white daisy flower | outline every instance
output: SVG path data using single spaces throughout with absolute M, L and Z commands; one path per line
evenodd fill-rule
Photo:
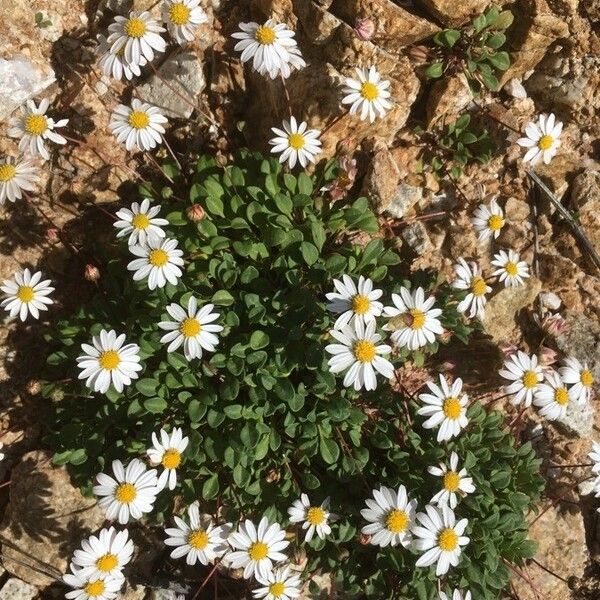
M 63 581 L 74 590 L 65 593 L 65 597 L 69 600 L 111 600 L 117 597 L 118 593 L 125 581 L 124 576 L 110 577 L 102 577 L 90 578 L 83 573 L 83 569 L 77 569 L 71 564 L 71 573 L 66 573 L 63 577 Z
M 392 331 L 391 340 L 400 347 L 406 347 L 410 350 L 415 350 L 435 341 L 436 334 L 442 334 L 444 330 L 438 318 L 442 313 L 442 309 L 432 308 L 435 302 L 435 297 L 431 296 L 425 300 L 424 290 L 419 287 L 412 293 L 406 288 L 402 287 L 399 294 L 392 294 L 393 307 L 384 307 L 383 314 L 392 319 L 382 328 L 387 331 Z
M 81 345 L 84 354 L 77 358 L 78 366 L 81 370 L 78 379 L 86 379 L 85 385 L 96 392 L 106 393 L 111 384 L 119 394 L 134 379 L 138 379 L 138 372 L 144 368 L 140 365 L 139 346 L 134 343 L 123 345 L 126 338 L 125 334 L 117 335 L 114 330 L 107 331 L 103 329 L 100 333 L 92 338 L 92 345 L 85 343 Z
M 10 318 L 15 318 L 18 314 L 21 321 L 25 321 L 29 313 L 35 319 L 39 319 L 39 311 L 48 311 L 48 305 L 53 304 L 53 300 L 47 296 L 56 289 L 50 286 L 51 280 L 41 280 L 42 274 L 41 270 L 32 274 L 28 268 L 21 272 L 14 274 L 13 279 L 9 279 L 4 281 L 0 288 L 6 296 L 0 304 L 9 314 Z
M 295 33 L 284 24 L 279 24 L 272 19 L 268 19 L 263 25 L 253 22 L 239 24 L 240 31 L 232 34 L 232 38 L 240 40 L 233 48 L 237 51 L 241 51 L 241 61 L 246 62 L 252 59 L 254 70 L 263 75 L 268 75 L 272 80 L 281 75 L 288 78 L 292 68 L 301 68 L 305 65 L 294 38 Z
M 135 148 L 141 151 L 147 151 L 152 149 L 162 142 L 162 136 L 165 132 L 163 125 L 168 122 L 166 117 L 161 113 L 160 109 L 148 103 L 142 102 L 137 99 L 133 99 L 130 107 L 120 104 L 112 113 L 109 128 L 116 137 L 118 143 L 125 143 L 126 149 L 130 151 Z
M 131 253 L 139 258 L 132 260 L 127 267 L 129 271 L 134 271 L 133 278 L 136 282 L 148 277 L 148 289 L 153 290 L 157 287 L 163 288 L 167 282 L 177 286 L 178 279 L 183 274 L 180 267 L 184 264 L 182 257 L 183 251 L 179 249 L 177 240 L 168 238 L 162 239 L 156 239 L 148 237 L 144 246 L 138 245 L 130 246 Z
M 36 156 L 40 156 L 47 161 L 50 157 L 44 142 L 48 140 L 60 145 L 66 144 L 67 139 L 55 132 L 54 129 L 66 126 L 70 120 L 62 119 L 56 122 L 51 118 L 45 115 L 50 103 L 47 99 L 42 99 L 38 107 L 33 100 L 28 100 L 26 104 L 20 107 L 21 115 L 11 119 L 8 131 L 9 136 L 19 138 L 19 151 Z
M 303 493 L 298 501 L 297 499 L 288 510 L 289 517 L 291 523 L 302 523 L 302 529 L 306 530 L 305 541 L 310 543 L 315 533 L 319 538 L 323 539 L 332 532 L 329 523 L 329 519 L 336 517 L 329 512 L 329 503 L 330 499 L 326 498 L 320 505 L 311 505 L 308 495 Z
M 18 199 L 22 199 L 22 191 L 35 191 L 35 183 L 39 180 L 38 169 L 34 162 L 27 158 L 16 159 L 12 157 L 7 157 L 0 160 L 0 206 L 7 200 L 14 203 Z
M 453 510 L 446 506 L 436 507 L 427 504 L 425 508 L 426 513 L 417 513 L 416 520 L 421 524 L 413 527 L 412 532 L 418 538 L 413 543 L 414 549 L 423 553 L 416 563 L 416 567 L 426 567 L 436 563 L 436 576 L 443 575 L 448 572 L 450 566 L 458 566 L 462 547 L 469 543 L 469 538 L 463 535 L 468 523 L 468 519 L 462 519 L 457 522 Z
M 559 372 L 562 379 L 566 384 L 570 385 L 570 392 L 572 391 L 574 399 L 581 404 L 585 403 L 591 399 L 594 381 L 593 373 L 589 370 L 587 362 L 582 363 L 574 357 L 569 357 L 564 360 L 564 365 L 559 368 Z
M 463 258 L 459 258 L 458 263 L 454 265 L 454 270 L 458 278 L 452 282 L 452 287 L 461 290 L 468 290 L 466 297 L 458 304 L 457 309 L 459 312 L 467 314 L 470 319 L 475 317 L 482 319 L 484 315 L 486 302 L 487 302 L 485 295 L 491 292 L 491 287 L 487 285 L 482 276 L 481 268 L 474 262 L 467 263 Z
M 122 47 L 116 52 L 112 52 L 112 45 L 108 43 L 106 37 L 102 35 L 97 36 L 98 42 L 97 53 L 100 55 L 98 64 L 104 74 L 117 80 L 121 80 L 124 75 L 127 80 L 131 80 L 135 76 L 139 77 L 141 74 L 141 68 L 147 64 L 147 60 L 141 55 L 139 63 L 130 63 L 125 60 L 124 55 L 124 47 Z
M 333 355 L 328 362 L 330 373 L 339 373 L 347 369 L 343 382 L 344 387 L 352 386 L 358 391 L 364 387 L 367 391 L 377 389 L 376 370 L 388 380 L 394 375 L 394 367 L 390 362 L 381 356 L 391 353 L 391 346 L 378 344 L 382 337 L 375 332 L 376 321 L 370 321 L 365 325 L 361 320 L 355 320 L 353 325 L 349 325 L 339 330 L 330 330 L 329 334 L 340 343 L 327 345 L 325 350 Z
M 279 162 L 282 163 L 287 160 L 290 168 L 293 168 L 298 161 L 302 167 L 306 167 L 309 162 L 314 164 L 316 155 L 320 153 L 321 149 L 321 143 L 319 139 L 320 131 L 313 129 L 307 129 L 307 122 L 302 122 L 298 125 L 295 118 L 292 116 L 289 121 L 283 120 L 283 130 L 276 128 L 271 128 L 276 137 L 272 138 L 268 143 L 273 146 L 271 153 L 280 153 Z
M 428 472 L 435 476 L 443 478 L 443 489 L 434 495 L 431 500 L 431 504 L 444 505 L 449 505 L 452 509 L 456 508 L 458 502 L 458 498 L 474 492 L 475 488 L 472 478 L 467 476 L 467 469 L 458 470 L 458 455 L 454 450 L 451 454 L 449 467 L 444 463 L 440 463 L 438 467 L 429 467 Z
M 132 11 L 128 17 L 117 15 L 114 22 L 108 26 L 109 35 L 107 41 L 111 46 L 111 53 L 116 54 L 122 51 L 125 61 L 130 65 L 139 65 L 143 58 L 150 63 L 154 58 L 154 51 L 161 53 L 166 50 L 166 42 L 159 34 L 166 31 L 152 16 L 148 11 Z
M 544 377 L 542 367 L 538 364 L 538 360 L 537 356 L 530 356 L 519 350 L 516 354 L 512 354 L 504 363 L 504 368 L 498 372 L 500 376 L 513 382 L 503 388 L 505 393 L 514 395 L 511 401 L 515 406 L 523 402 L 527 407 L 531 406 L 534 394 L 538 388 Z
M 274 563 L 287 560 L 286 555 L 280 552 L 289 545 L 289 541 L 284 540 L 286 533 L 278 523 L 269 524 L 268 518 L 263 517 L 257 528 L 252 521 L 246 520 L 239 526 L 238 530 L 230 535 L 228 539 L 229 543 L 235 550 L 225 555 L 224 559 L 228 562 L 233 569 L 244 568 L 243 577 L 249 580 L 252 576 L 266 578 L 271 571 Z
M 373 499 L 366 499 L 367 508 L 361 510 L 361 516 L 370 523 L 362 527 L 361 533 L 372 536 L 369 543 L 383 547 L 390 545 L 394 546 L 401 545 L 406 548 L 411 547 L 412 539 L 411 530 L 414 520 L 417 503 L 416 499 L 410 499 L 404 485 L 400 485 L 397 492 L 393 489 L 383 486 L 378 490 L 372 490 Z
M 503 212 L 496 199 L 492 199 L 489 208 L 484 204 L 480 204 L 474 212 L 472 223 L 475 229 L 478 233 L 478 238 L 481 243 L 491 237 L 497 239 L 502 228 L 506 222 Z
M 128 530 L 118 531 L 113 527 L 102 529 L 97 536 L 93 535 L 86 539 L 82 540 L 81 548 L 74 551 L 72 562 L 79 567 L 81 567 L 80 574 L 94 580 L 120 576 L 124 566 L 130 562 L 134 549 L 133 541 L 129 539 Z
M 567 386 L 556 371 L 551 371 L 545 374 L 545 381 L 537 386 L 533 394 L 533 404 L 539 408 L 540 415 L 550 420 L 562 420 L 566 416 L 569 403 L 575 399 L 575 394 L 573 388 L 567 389 Z
M 379 289 L 373 289 L 373 283 L 371 279 L 360 276 L 358 282 L 358 287 L 348 275 L 344 274 L 342 278 L 343 282 L 336 279 L 333 280 L 336 292 L 326 294 L 326 298 L 330 301 L 327 307 L 329 311 L 340 315 L 334 323 L 334 329 L 340 329 L 348 325 L 353 318 L 360 320 L 366 323 L 381 315 L 383 304 L 377 300 L 382 296 L 383 291 Z
M 456 378 L 450 387 L 444 376 L 439 374 L 440 387 L 432 382 L 427 382 L 428 387 L 432 393 L 424 393 L 419 395 L 419 400 L 426 405 L 418 409 L 417 414 L 429 417 L 422 426 L 427 429 L 438 427 L 437 442 L 448 440 L 458 435 L 467 425 L 469 421 L 466 415 L 468 396 L 462 392 L 462 379 Z
M 219 341 L 217 333 L 223 330 L 222 326 L 212 323 L 220 317 L 219 312 L 213 312 L 214 304 L 207 304 L 199 309 L 196 297 L 191 296 L 188 301 L 187 312 L 180 304 L 172 303 L 165 308 L 174 321 L 163 321 L 157 325 L 162 329 L 169 332 L 160 339 L 161 343 L 169 343 L 167 351 L 171 353 L 183 345 L 185 358 L 189 361 L 195 358 L 201 358 L 203 350 L 214 352 Z
M 588 455 L 590 459 L 593 463 L 592 468 L 592 472 L 600 474 L 600 442 L 592 442 L 592 451 Z
M 390 95 L 389 89 L 391 83 L 387 80 L 382 80 L 380 74 L 373 65 L 369 68 L 356 68 L 357 79 L 351 78 L 345 78 L 345 86 L 343 89 L 344 97 L 341 104 L 351 104 L 350 110 L 350 114 L 355 114 L 360 113 L 360 119 L 364 120 L 368 118 L 372 124 L 378 116 L 381 118 L 385 116 L 386 111 L 392 108 L 392 104 L 389 99 Z
M 159 440 L 155 432 L 152 433 L 152 438 L 153 448 L 146 450 L 152 466 L 161 465 L 164 469 L 158 480 L 158 487 L 163 490 L 167 485 L 171 491 L 175 488 L 177 479 L 177 470 L 181 463 L 182 455 L 189 443 L 189 437 L 183 437 L 181 428 L 175 426 L 170 435 L 163 429 L 160 430 L 161 439 Z
M 291 570 L 290 566 L 285 566 L 280 568 L 274 569 L 265 577 L 257 576 L 257 582 L 263 586 L 252 591 L 254 598 L 258 599 L 273 600 L 291 600 L 300 596 L 301 593 L 302 583 L 299 576 Z
M 500 267 L 492 275 L 498 276 L 500 282 L 504 281 L 505 287 L 512 287 L 524 285 L 524 279 L 530 277 L 528 264 L 524 261 L 521 261 L 518 253 L 513 250 L 508 250 L 508 252 L 502 250 L 496 254 L 490 264 Z
M 464 597 L 459 589 L 454 589 L 451 599 L 443 592 L 439 591 L 439 600 L 471 600 L 472 596 L 470 591 L 465 591 Z
M 227 539 L 231 531 L 231 524 L 228 523 L 220 526 L 215 526 L 209 516 L 200 515 L 198 502 L 195 502 L 188 507 L 189 524 L 179 517 L 174 516 L 177 528 L 166 528 L 165 533 L 169 536 L 165 541 L 165 545 L 175 547 L 169 555 L 173 558 L 180 558 L 185 556 L 187 565 L 193 565 L 199 562 L 206 566 L 229 550 Z
M 96 477 L 97 483 L 93 488 L 93 493 L 100 497 L 98 504 L 105 512 L 107 519 L 112 520 L 118 519 L 120 524 L 127 524 L 130 518 L 139 519 L 146 513 L 151 512 L 157 495 L 160 490 L 157 486 L 157 471 L 153 469 L 147 469 L 146 465 L 138 459 L 132 459 L 125 469 L 121 461 L 115 459 L 112 463 L 112 470 L 115 478 L 100 472 Z
M 208 17 L 204 11 L 200 6 L 200 0 L 164 0 L 162 7 L 162 18 L 169 32 L 181 46 L 194 40 L 197 26 L 208 21 Z
M 145 245 L 149 237 L 160 238 L 165 238 L 165 233 L 161 226 L 165 226 L 169 224 L 168 220 L 156 217 L 160 211 L 160 206 L 150 207 L 150 199 L 144 199 L 140 205 L 137 201 L 132 203 L 130 209 L 124 208 L 120 209 L 115 215 L 120 219 L 113 224 L 118 229 L 117 238 L 123 237 L 129 234 L 128 245 Z
M 541 159 L 545 164 L 549 164 L 551 160 L 557 153 L 561 143 L 559 138 L 562 132 L 563 127 L 563 123 L 556 120 L 555 115 L 551 113 L 550 115 L 540 115 L 537 123 L 533 122 L 528 123 L 525 128 L 526 137 L 517 139 L 517 144 L 528 149 L 523 158 L 524 162 L 530 162 L 535 166 Z

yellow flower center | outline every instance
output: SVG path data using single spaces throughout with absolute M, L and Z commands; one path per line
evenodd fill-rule
M 387 529 L 394 534 L 402 533 L 407 528 L 409 521 L 408 516 L 406 512 L 398 509 L 392 509 L 388 514 L 386 518 L 385 524 Z
M 126 504 L 133 502 L 137 496 L 137 491 L 134 485 L 130 483 L 121 483 L 117 488 L 115 492 L 115 497 L 117 501 L 121 503 Z
M 379 91 L 377 87 L 374 83 L 368 82 L 364 82 L 361 86 L 360 94 L 365 100 L 369 101 L 373 101 L 377 99 L 379 95 Z
M 181 3 L 173 4 L 169 10 L 169 17 L 171 21 L 175 25 L 183 25 L 188 23 L 190 16 L 191 11 L 185 4 Z
M 261 560 L 267 557 L 268 553 L 268 546 L 264 542 L 260 542 L 256 541 L 249 547 L 248 554 L 252 560 L 257 561 Z
M 568 392 L 566 388 L 562 387 L 555 390 L 554 396 L 555 402 L 562 406 L 566 406 L 569 401 L 569 397 Z
M 162 466 L 166 469 L 175 469 L 180 466 L 181 460 L 181 453 L 174 449 L 168 449 L 164 454 L 161 462 Z
M 296 150 L 299 150 L 303 148 L 305 144 L 305 139 L 303 135 L 298 133 L 293 133 L 288 136 L 288 142 L 290 147 Z
M 193 548 L 197 550 L 204 550 L 207 546 L 209 542 L 209 537 L 205 530 L 199 529 L 191 532 L 188 536 L 187 541 L 189 545 Z
M 471 283 L 471 287 L 472 293 L 476 296 L 483 296 L 486 292 L 486 284 L 483 278 L 479 277 L 474 277 Z
M 128 121 L 130 126 L 135 129 L 143 129 L 148 127 L 150 121 L 149 117 L 146 112 L 140 111 L 132 111 L 128 118 Z
M 523 374 L 522 381 L 524 387 L 528 389 L 532 389 L 536 387 L 538 383 L 538 377 L 536 372 L 532 370 L 528 370 Z
M 491 215 L 488 220 L 488 227 L 491 231 L 495 231 L 494 232 L 499 230 L 503 227 L 504 223 L 504 218 L 499 215 Z
M 197 319 L 193 318 L 185 318 L 181 323 L 180 327 L 180 331 L 184 337 L 194 337 L 198 335 L 201 331 L 202 327 L 200 323 Z
M 443 405 L 443 411 L 445 416 L 450 419 L 455 420 L 459 418 L 461 413 L 462 408 L 459 399 L 454 397 L 451 397 L 444 400 Z
M 505 265 L 505 270 L 507 274 L 513 277 L 517 275 L 518 273 L 518 267 L 516 263 L 512 261 L 508 261 Z
M 277 582 L 272 584 L 269 586 L 269 593 L 276 598 L 277 598 L 283 595 L 285 591 L 285 584 L 281 582 Z
M 324 523 L 326 519 L 326 512 L 320 507 L 310 507 L 307 512 L 306 516 L 306 520 L 312 525 L 316 526 L 320 525 Z
M 101 557 L 96 561 L 96 565 L 97 569 L 104 572 L 108 572 L 114 570 L 118 565 L 118 560 L 117 556 L 111 553 L 107 553 Z
M 135 214 L 132 219 L 132 225 L 135 229 L 144 230 L 150 225 L 150 218 L 145 214 Z
M 363 363 L 372 362 L 376 354 L 375 345 L 371 342 L 364 340 L 359 340 L 354 346 L 353 351 L 355 358 L 359 361 Z
M 449 528 L 443 529 L 438 538 L 438 546 L 444 551 L 451 551 L 455 550 L 458 545 L 458 535 L 453 529 Z
M 119 366 L 121 359 L 118 352 L 114 350 L 108 350 L 101 353 L 99 359 L 99 363 L 101 368 L 108 370 L 113 370 Z
M 32 287 L 24 285 L 19 287 L 17 294 L 17 298 L 24 303 L 28 303 L 32 301 L 34 297 L 34 291 Z
M 459 489 L 460 479 L 459 474 L 454 471 L 448 471 L 444 476 L 444 489 L 450 492 L 455 492 Z
M 48 127 L 47 122 L 47 118 L 43 115 L 36 114 L 32 114 L 27 116 L 25 120 L 25 130 L 28 134 L 36 136 L 42 135 L 46 131 Z
M 105 590 L 105 584 L 103 580 L 96 580 L 88 582 L 85 586 L 84 591 L 91 597 L 97 597 L 103 594 Z
M 423 328 L 426 319 L 425 315 L 422 311 L 415 309 L 411 309 L 403 315 L 403 320 L 406 326 L 414 330 L 418 330 Z
M 554 142 L 554 140 L 552 136 L 548 135 L 543 135 L 540 139 L 538 143 L 538 146 L 540 150 L 549 150 L 552 146 Z
M 0 182 L 6 182 L 11 180 L 15 177 L 16 173 L 16 167 L 11 164 L 2 164 L 0 167 Z
M 360 295 L 355 295 L 352 299 L 351 303 L 352 309 L 356 314 L 363 315 L 369 311 L 370 305 L 370 300 L 366 296 Z
M 594 379 L 592 373 L 588 370 L 583 370 L 580 377 L 580 380 L 583 386 L 587 387 L 591 387 L 594 381 Z
M 124 30 L 127 36 L 133 38 L 140 38 L 144 36 L 146 32 L 146 24 L 142 19 L 138 18 L 131 18 L 125 23 Z
M 164 267 L 168 262 L 168 256 L 167 252 L 161 249 L 155 249 L 150 252 L 148 256 L 149 263 L 153 266 L 158 267 Z
M 276 39 L 276 34 L 275 30 L 270 27 L 266 26 L 260 26 L 256 31 L 255 35 L 255 39 L 261 44 L 266 45 L 270 45 L 274 43 Z

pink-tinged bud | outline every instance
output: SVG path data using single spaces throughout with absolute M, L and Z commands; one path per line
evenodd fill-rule
M 500 348 L 504 358 L 507 359 L 511 356 L 517 353 L 518 349 L 517 345 L 512 344 L 508 344 L 510 345 L 501 345 Z
M 542 328 L 547 334 L 555 336 L 560 334 L 566 331 L 568 326 L 564 318 L 560 314 L 556 313 L 545 317 L 542 322 Z
M 281 474 L 279 470 L 275 469 L 271 469 L 267 474 L 265 480 L 266 478 L 267 483 L 278 483 L 281 478 Z
M 362 545 L 367 545 L 369 544 L 371 539 L 371 535 L 360 533 L 359 536 L 359 543 Z
M 356 21 L 354 29 L 356 34 L 360 39 L 365 41 L 370 40 L 373 36 L 375 32 L 375 24 L 372 19 L 366 18 L 360 18 Z
M 59 230 L 56 228 L 49 228 L 46 232 L 46 239 L 47 239 L 49 243 L 54 244 L 59 242 L 60 241 Z
M 449 329 L 444 329 L 441 335 L 439 335 L 439 340 L 443 343 L 445 344 L 449 343 L 452 338 L 453 334 L 452 331 L 448 330 Z
M 549 366 L 557 362 L 558 358 L 557 352 L 550 348 L 541 345 L 539 353 L 539 361 L 542 366 Z
M 100 280 L 100 271 L 95 265 L 91 264 L 86 264 L 84 271 L 84 276 L 87 281 L 94 282 Z
M 205 217 L 205 212 L 203 208 L 200 204 L 194 204 L 187 208 L 186 213 L 189 220 L 193 222 L 198 222 L 202 221 Z

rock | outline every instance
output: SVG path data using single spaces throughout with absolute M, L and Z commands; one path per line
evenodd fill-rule
M 336 30 L 343 23 L 340 19 L 328 11 L 323 7 L 313 2 L 303 2 L 298 5 L 297 11 L 299 20 L 307 36 L 313 44 L 320 46 L 330 41 Z
M 142 585 L 132 585 L 127 581 L 119 594 L 119 600 L 143 600 L 147 597 L 148 588 Z M 174 595 L 172 600 L 176 600 Z
M 0 600 L 33 600 L 38 594 L 38 589 L 34 586 L 14 577 L 7 580 L 0 591 Z
M 203 72 L 201 63 L 196 53 L 189 51 L 185 51 L 170 57 L 162 64 L 158 70 L 159 75 L 155 74 L 144 84 L 136 88 L 140 98 L 163 109 L 166 117 L 186 119 L 190 117 L 201 93 L 206 88 L 206 82 Z M 181 97 L 188 98 L 187 102 Z M 177 93 L 170 88 L 176 89 Z
M 425 226 L 422 222 L 417 221 L 402 229 L 401 236 L 406 243 L 418 256 L 426 253 L 433 249 L 433 245 Z
M 397 54 L 400 48 L 431 37 L 440 30 L 438 26 L 423 18 L 417 16 L 399 6 L 390 0 L 335 0 L 330 8 L 331 12 L 353 27 L 359 18 L 367 17 L 375 23 L 375 32 L 370 41 L 391 53 Z
M 104 520 L 104 515 L 93 498 L 84 498 L 78 489 L 72 485 L 65 466 L 56 467 L 51 464 L 51 455 L 41 451 L 26 453 L 12 471 L 9 502 L 0 529 L 0 538 L 2 542 L 2 563 L 8 572 L 36 586 L 45 587 L 51 584 L 66 571 L 73 551 L 79 546 L 81 539 L 99 528 Z
M 562 303 L 561 299 L 555 294 L 551 292 L 542 292 L 540 295 L 540 301 L 543 307 L 553 311 L 557 311 L 560 307 Z
M 533 302 L 541 290 L 541 283 L 536 277 L 530 277 L 524 286 L 505 288 L 489 299 L 485 309 L 483 324 L 484 329 L 496 343 L 516 342 L 519 334 L 516 321 L 519 312 Z
M 0 88 L 0 121 L 7 119 L 15 109 L 28 100 L 40 95 L 55 81 L 55 74 L 50 65 L 39 60 L 35 62 L 23 55 L 16 55 L 9 58 L 0 58 L 0 80 L 3 84 Z
M 564 330 L 554 338 L 559 350 L 566 356 L 572 356 L 583 362 L 587 362 L 589 368 L 593 374 L 595 381 L 600 381 L 600 325 L 597 320 L 590 319 L 583 314 L 575 311 L 567 311 L 565 315 L 566 326 Z
M 453 123 L 457 118 L 469 105 L 473 99 L 473 95 L 466 77 L 462 73 L 450 78 L 440 80 L 435 82 L 432 87 L 427 102 L 427 124 L 430 128 L 439 121 L 446 123 Z
M 545 55 L 550 45 L 557 39 L 568 35 L 568 26 L 565 21 L 554 14 L 550 8 L 546 0 L 524 0 L 520 5 L 519 17 L 515 21 L 513 25 L 508 31 L 509 37 L 507 49 L 511 51 L 511 65 L 501 78 L 501 85 L 513 78 L 520 78 L 535 67 Z
M 522 83 L 520 79 L 512 78 L 504 85 L 504 91 L 510 95 L 514 98 L 519 99 L 523 99 L 527 97 L 527 92 Z
M 594 406 L 589 402 L 583 405 L 572 402 L 569 405 L 565 418 L 557 422 L 558 425 L 563 427 L 571 434 L 581 437 L 586 437 L 592 434 L 594 422 Z
M 458 2 L 455 0 L 417 0 L 417 3 L 423 5 L 426 9 L 443 23 L 448 26 L 455 26 L 463 24 L 484 12 L 491 0 L 462 0 Z
M 423 188 L 414 186 L 402 181 L 397 188 L 393 196 L 389 205 L 386 209 L 387 213 L 396 218 L 401 218 L 405 216 L 413 206 L 417 204 L 423 197 Z
M 566 307 L 569 308 L 573 306 L 573 296 L 576 296 L 575 300 L 579 301 L 580 295 L 577 290 L 582 273 L 574 262 L 565 256 L 554 252 L 550 253 L 542 252 L 539 256 L 540 277 L 544 283 L 544 287 L 553 291 L 558 294 Z
M 579 220 L 591 242 L 598 249 L 600 249 L 600 171 L 586 170 L 575 178 L 572 185 L 571 194 L 571 203 L 578 210 Z
M 364 179 L 361 194 L 367 197 L 379 213 L 386 211 L 389 207 L 398 187 L 398 182 L 400 175 L 400 171 L 391 152 L 387 149 L 383 149 L 376 153 L 371 162 Z

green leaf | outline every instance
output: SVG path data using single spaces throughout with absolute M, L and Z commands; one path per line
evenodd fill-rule
M 366 266 L 376 262 L 379 257 L 383 252 L 383 243 L 381 239 L 375 239 L 370 241 L 364 249 L 359 263 L 359 269 L 364 269 Z
M 167 402 L 163 398 L 155 397 L 156 398 L 151 398 L 147 400 L 143 403 L 144 408 L 150 412 L 156 414 L 164 412 L 168 406 Z
M 502 51 L 490 56 L 489 56 L 488 60 L 492 65 L 498 69 L 503 71 L 507 70 L 510 66 L 510 56 L 506 51 Z
M 293 208 L 293 203 L 290 197 L 283 194 L 279 193 L 275 195 L 275 203 L 280 212 L 287 215 L 291 215 Z
M 311 232 L 313 241 L 320 253 L 326 240 L 326 234 L 325 230 L 323 226 L 320 222 L 316 221 L 311 224 Z
M 313 184 L 312 179 L 305 173 L 303 172 L 298 175 L 298 189 L 301 194 L 309 195 L 310 196 L 313 192 Z
M 264 331 L 256 330 L 251 334 L 250 341 L 250 347 L 254 350 L 258 350 L 263 348 L 268 345 L 270 340 L 268 335 Z
M 441 62 L 436 62 L 431 64 L 427 67 L 425 71 L 425 75 L 430 78 L 438 78 L 442 76 L 444 69 L 444 64 Z
M 309 242 L 301 242 L 300 247 L 301 253 L 303 258 L 307 265 L 311 266 L 318 260 L 319 256 L 319 252 L 316 246 Z
M 340 451 L 338 444 L 333 440 L 325 437 L 321 437 L 319 445 L 319 450 L 320 454 L 324 461 L 328 464 L 332 464 L 336 463 L 339 457 Z
M 135 385 L 136 389 L 142 394 L 149 397 L 155 396 L 159 383 L 156 379 L 144 378 L 137 381 Z
M 219 482 L 218 475 L 215 473 L 205 480 L 202 489 L 202 497 L 206 500 L 210 500 L 216 497 L 219 491 Z
M 211 301 L 212 303 L 219 306 L 229 306 L 234 303 L 234 299 L 230 292 L 223 290 L 219 290 L 212 295 Z
M 489 37 L 484 44 L 488 47 L 496 50 L 503 46 L 506 41 L 506 37 L 504 33 L 499 32 Z
M 448 48 L 452 48 L 456 43 L 460 39 L 461 35 L 460 31 L 453 29 L 445 29 L 435 35 L 433 39 L 436 44 L 440 46 Z

